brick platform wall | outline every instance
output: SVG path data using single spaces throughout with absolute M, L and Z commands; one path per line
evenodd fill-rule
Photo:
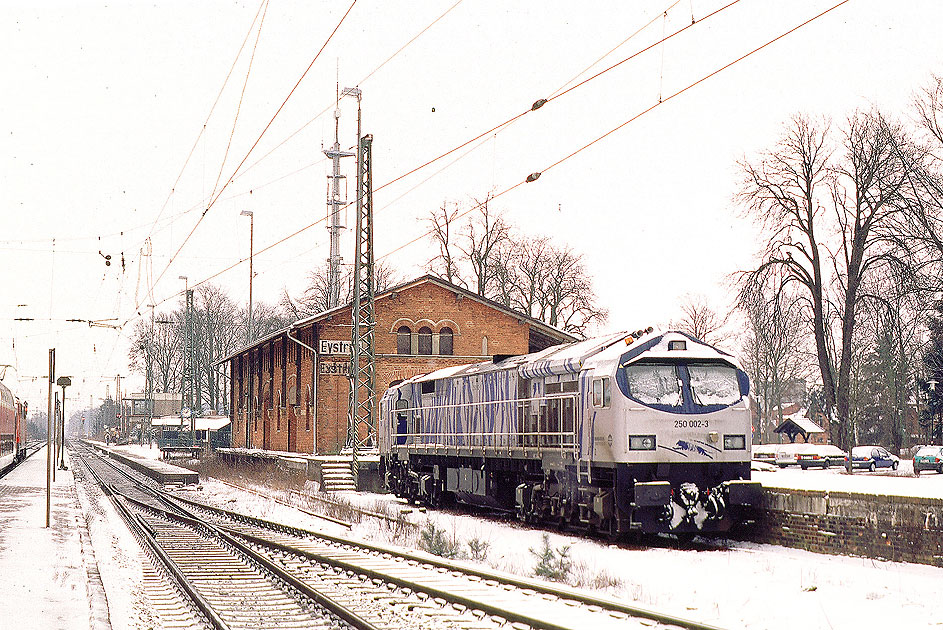
M 781 545 L 820 553 L 853 555 L 897 561 L 943 566 L 943 499 L 935 499 L 765 488 L 760 518 L 747 537 L 754 542 Z

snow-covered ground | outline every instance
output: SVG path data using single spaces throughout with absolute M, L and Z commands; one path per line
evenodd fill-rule
M 620 546 L 549 532 L 550 546 L 554 549 L 568 548 L 573 565 L 568 581 L 572 584 L 723 627 L 777 630 L 854 629 L 869 627 L 943 628 L 943 605 L 938 594 L 943 578 L 942 568 L 850 557 L 830 556 L 767 545 L 719 541 L 708 551 L 681 550 L 669 543 L 659 547 Z M 530 576 L 537 559 L 533 551 L 543 548 L 542 532 L 470 515 L 416 510 L 388 495 L 343 493 L 340 498 L 370 508 L 386 504 L 395 512 L 405 511 L 408 520 L 421 526 L 431 522 L 455 541 L 466 555 L 470 556 L 469 542 L 487 544 L 485 564 L 499 570 Z M 754 474 L 765 485 L 789 488 L 825 489 L 922 496 L 943 496 L 943 475 L 929 472 L 914 478 L 905 459 L 896 474 L 861 472 L 849 477 L 836 469 L 802 471 L 796 468 Z M 390 529 L 369 518 L 355 525 L 351 531 L 264 498 L 235 489 L 210 478 L 199 487 L 185 490 L 186 494 L 225 505 L 229 509 L 316 530 L 379 542 L 411 546 L 417 544 L 418 534 L 394 536 Z M 154 448 L 124 447 L 127 451 L 146 457 L 156 457 Z M 281 499 L 290 499 L 286 494 L 275 492 Z M 259 484 L 254 489 L 268 491 Z

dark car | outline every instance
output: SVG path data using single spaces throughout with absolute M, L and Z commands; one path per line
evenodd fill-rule
M 846 453 L 838 447 L 833 445 L 810 445 L 809 448 L 797 453 L 797 461 L 800 466 L 804 470 L 811 467 L 817 467 L 828 468 L 833 465 L 840 466 L 844 463 L 847 457 Z
M 851 452 L 853 468 L 864 468 L 873 471 L 879 468 L 889 468 L 896 470 L 899 464 L 899 458 L 891 454 L 881 446 L 860 446 L 852 448 Z
M 914 455 L 913 461 L 914 465 L 914 472 L 919 475 L 922 470 L 936 470 L 943 475 L 943 446 L 922 446 Z

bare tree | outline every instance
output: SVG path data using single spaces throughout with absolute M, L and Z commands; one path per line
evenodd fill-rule
M 810 372 L 810 354 L 805 348 L 806 321 L 801 311 L 801 302 L 793 295 L 775 290 L 781 285 L 778 278 L 767 279 L 763 282 L 750 284 L 742 289 L 739 296 L 739 307 L 746 317 L 746 334 L 743 349 L 744 364 L 753 384 L 753 390 L 758 401 L 758 419 L 757 434 L 763 436 L 764 441 L 769 441 L 773 424 L 777 426 L 783 422 L 782 408 L 785 402 L 784 397 L 789 386 L 800 382 L 804 383 Z
M 129 354 L 129 366 L 133 371 L 146 374 L 147 367 L 146 360 L 149 342 L 155 391 L 167 392 L 179 390 L 183 342 L 181 318 L 177 312 L 159 312 L 154 317 L 157 322 L 154 326 L 152 337 L 149 317 L 135 322 Z
M 489 208 L 492 193 L 488 192 L 484 201 L 474 200 L 477 211 L 465 227 L 465 231 L 458 247 L 464 258 L 471 268 L 471 276 L 475 291 L 482 296 L 487 296 L 493 284 L 495 269 L 492 258 L 496 250 L 510 238 L 510 228 L 499 214 Z
M 827 187 L 829 177 L 828 166 L 830 151 L 826 144 L 829 126 L 825 121 L 814 122 L 805 117 L 795 117 L 774 150 L 765 154 L 757 165 L 741 162 L 745 176 L 741 189 L 740 197 L 752 215 L 768 232 L 768 240 L 760 267 L 744 277 L 744 286 L 757 285 L 772 274 L 779 279 L 779 286 L 773 288 L 776 292 L 796 285 L 811 322 L 827 411 L 835 408 L 835 384 L 827 332 L 830 315 L 826 294 L 826 279 L 824 269 L 829 252 L 820 242 L 816 232 L 822 228 L 824 209 L 820 204 L 820 189 Z
M 680 319 L 672 323 L 673 327 L 707 343 L 716 344 L 725 341 L 729 336 L 724 329 L 728 319 L 721 315 L 707 303 L 706 298 L 702 295 L 686 295 L 682 300 L 680 307 L 682 314 Z
M 854 442 L 850 402 L 857 316 L 866 296 L 861 288 L 868 277 L 907 265 L 907 256 L 895 227 L 895 218 L 901 207 L 909 170 L 898 149 L 909 143 L 901 129 L 876 112 L 858 113 L 849 118 L 836 155 L 828 149 L 829 124 L 796 117 L 775 150 L 765 155 L 759 164 L 742 164 L 746 177 L 740 194 L 751 214 L 769 229 L 770 237 L 759 268 L 745 277 L 747 286 L 773 269 L 781 279 L 781 287 L 798 286 L 811 321 L 827 408 L 839 425 L 842 445 L 849 446 Z
M 554 326 L 582 336 L 593 325 L 605 321 L 608 313 L 597 305 L 591 279 L 585 268 L 581 256 L 567 247 L 555 247 L 547 237 L 518 236 L 490 205 L 490 193 L 483 201 L 475 201 L 474 212 L 465 224 L 457 225 L 457 210 L 450 213 L 444 205 L 430 215 L 429 223 L 433 226 L 432 240 L 438 244 L 441 252 L 430 263 L 430 270 L 450 270 L 454 278 L 468 277 L 479 294 Z M 456 229 L 460 230 L 458 239 L 452 238 Z
M 278 305 L 289 321 L 295 321 L 330 310 L 330 296 L 328 272 L 328 263 L 324 262 L 307 275 L 309 283 L 300 298 L 292 298 L 285 287 Z M 397 273 L 384 260 L 374 264 L 374 284 L 376 292 L 385 291 L 399 281 Z M 352 279 L 352 272 L 349 266 L 341 270 L 340 305 L 348 305 L 353 298 Z
M 450 212 L 447 203 L 443 202 L 442 206 L 437 210 L 430 212 L 426 219 L 432 229 L 430 237 L 438 248 L 439 254 L 428 262 L 429 270 L 451 283 L 464 287 L 468 287 L 460 272 L 456 241 L 456 223 L 459 212 L 457 203 Z

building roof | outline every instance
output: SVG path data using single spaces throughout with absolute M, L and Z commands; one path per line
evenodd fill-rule
M 538 336 L 541 340 L 562 343 L 578 341 L 577 337 L 530 316 L 519 312 L 504 305 L 437 277 L 428 274 L 395 286 L 375 294 L 375 301 L 395 297 L 400 292 L 423 284 L 430 283 L 495 309 L 530 325 L 532 334 Z M 286 327 L 275 331 L 254 341 L 251 345 L 243 347 L 216 361 L 216 364 L 222 363 L 242 354 L 251 349 L 262 345 L 275 338 L 329 318 L 337 314 L 348 312 L 352 309 L 352 301 L 344 305 L 301 319 Z
M 230 418 L 227 416 L 203 416 L 196 419 L 196 430 L 204 430 L 217 431 L 230 424 Z M 190 428 L 190 420 L 181 418 L 179 415 L 172 415 L 153 418 L 151 425 L 155 427 L 159 426 L 164 427 Z
M 796 436 L 802 435 L 803 439 L 807 441 L 810 434 L 817 433 L 825 433 L 824 429 L 810 419 L 803 417 L 798 413 L 785 418 L 783 422 L 774 430 L 774 433 L 781 433 L 787 435 L 791 441 L 795 441 Z

